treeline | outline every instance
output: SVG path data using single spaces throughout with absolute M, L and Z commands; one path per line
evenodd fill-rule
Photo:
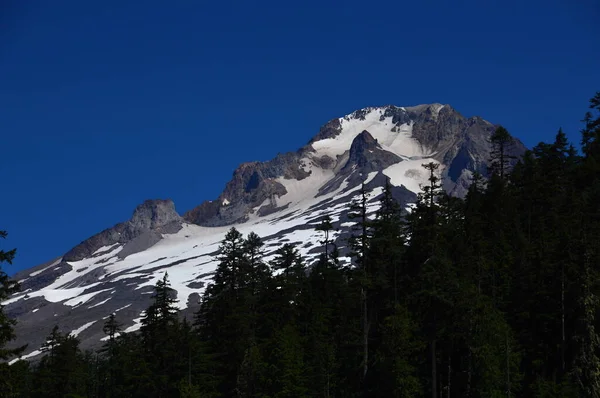
M 513 138 L 501 127 L 492 135 L 493 150 L 489 180 L 475 174 L 465 200 L 448 196 L 441 188 L 434 162 L 424 165 L 430 177 L 415 206 L 406 216 L 392 197 L 389 185 L 385 188 L 375 217 L 367 216 L 368 193 L 363 190 L 349 207 L 355 230 L 348 244 L 355 261 L 352 267 L 339 263 L 339 249 L 330 238 L 332 222 L 327 216 L 315 227 L 323 233 L 322 253 L 316 263 L 306 265 L 293 244 L 282 245 L 271 263 L 264 262 L 262 240 L 253 232 L 244 237 L 233 227 L 223 240 L 213 284 L 207 288 L 194 320 L 179 320 L 167 275 L 156 285 L 152 305 L 146 310 L 139 333 L 119 334 L 120 326 L 113 314 L 105 321 L 106 342 L 98 352 L 82 352 L 75 337 L 63 335 L 55 327 L 46 344 L 44 357 L 36 365 L 23 361 L 0 367 L 0 395 L 14 397 L 538 397 L 600 397 L 600 300 L 600 116 L 600 92 L 591 101 L 592 112 L 586 115 L 579 154 L 560 130 L 552 143 L 539 143 L 515 165 L 508 153 Z

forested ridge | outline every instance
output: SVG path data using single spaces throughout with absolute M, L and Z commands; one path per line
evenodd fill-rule
M 354 260 L 353 267 L 339 263 L 339 249 L 330 237 L 333 222 L 326 215 L 317 227 L 322 234 L 322 254 L 315 264 L 306 264 L 292 244 L 282 244 L 272 262 L 263 261 L 261 238 L 253 233 L 244 236 L 232 227 L 223 240 L 213 284 L 208 285 L 194 319 L 180 319 L 167 273 L 156 285 L 152 305 L 145 311 L 140 332 L 122 334 L 118 316 L 108 314 L 104 327 L 107 338 L 100 350 L 82 352 L 76 337 L 62 334 L 57 325 L 48 336 L 41 361 L 0 363 L 0 397 L 528 397 L 600 397 L 600 92 L 592 98 L 581 134 L 581 151 L 577 151 L 561 130 L 549 143 L 539 143 L 514 165 L 508 154 L 513 137 L 500 126 L 491 137 L 493 149 L 489 179 L 476 174 L 464 200 L 449 196 L 442 190 L 434 162 L 422 165 L 429 178 L 411 212 L 403 213 L 386 185 L 375 217 L 367 217 L 368 192 L 363 189 L 350 206 L 355 235 L 347 243 Z M 4 348 L 14 338 L 13 323 L 0 309 L 0 362 L 17 357 L 24 350 Z M 0 301 L 5 299 L 19 287 L 0 271 Z M 11 261 L 16 251 L 0 251 L 0 261 Z

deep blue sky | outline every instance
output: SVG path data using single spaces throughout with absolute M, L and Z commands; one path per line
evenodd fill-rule
M 19 249 L 13 266 L 3 265 L 8 274 L 56 258 L 87 237 L 128 218 L 136 205 L 149 198 L 173 198 L 180 213 L 218 195 L 239 162 L 266 159 L 304 145 L 326 121 L 365 106 L 391 104 L 406 106 L 435 102 L 449 103 L 466 116 L 479 115 L 490 121 L 503 124 L 530 147 L 541 140 L 550 140 L 561 125 L 576 142 L 588 101 L 600 87 L 600 5 L 596 0 L 520 1 L 305 1 L 89 1 L 3 0 L 0 11 L 0 226 L 10 234 L 0 247 Z

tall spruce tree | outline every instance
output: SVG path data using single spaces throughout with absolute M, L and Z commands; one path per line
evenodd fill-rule
M 91 392 L 88 390 L 85 360 L 79 348 L 79 340 L 72 335 L 63 335 L 59 330 L 58 326 L 54 326 L 46 341 L 42 346 L 42 352 L 46 353 L 41 359 L 34 372 L 35 382 L 32 393 L 32 397 L 52 397 L 61 398 L 65 396 L 84 396 Z
M 117 364 L 117 357 L 118 343 L 117 339 L 121 329 L 121 324 L 117 321 L 115 313 L 111 313 L 103 325 L 103 331 L 108 339 L 99 351 L 105 357 L 106 363 L 105 370 L 106 368 L 105 388 L 106 394 L 109 398 L 115 396 L 115 387 L 117 380 L 119 370 Z
M 140 331 L 147 364 L 152 375 L 152 387 L 158 396 L 171 395 L 176 392 L 179 377 L 176 373 L 176 364 L 180 358 L 176 344 L 176 338 L 179 328 L 178 311 L 176 304 L 177 300 L 174 296 L 166 271 L 163 278 L 157 281 L 154 288 L 153 300 L 142 318 Z
M 317 225 L 316 230 L 323 232 L 324 236 L 323 240 L 321 242 L 324 246 L 324 253 L 325 261 L 329 261 L 330 255 L 329 247 L 332 243 L 332 240 L 330 238 L 331 231 L 333 230 L 332 220 L 330 215 L 326 214 L 322 219 L 320 223 Z
M 408 218 L 407 228 L 410 239 L 410 247 L 408 253 L 413 279 L 413 289 L 411 301 L 418 306 L 423 332 L 428 338 L 430 381 L 430 393 L 432 397 L 437 397 L 440 380 L 438 372 L 438 344 L 443 326 L 443 321 L 450 303 L 448 296 L 448 291 L 444 288 L 451 282 L 452 266 L 443 247 L 439 244 L 440 228 L 440 207 L 438 200 L 442 193 L 438 171 L 439 163 L 430 162 L 422 165 L 429 172 L 428 183 L 421 187 L 422 191 L 418 196 L 418 201 Z
M 6 263 L 11 264 L 16 254 L 16 249 L 12 249 L 8 251 L 0 250 L 0 361 L 5 361 L 13 357 L 18 356 L 26 349 L 26 346 L 10 349 L 6 348 L 6 344 L 10 342 L 16 338 L 14 327 L 16 324 L 16 320 L 9 318 L 4 311 L 4 307 L 1 303 L 9 298 L 13 294 L 19 291 L 20 287 L 17 281 L 11 280 L 8 276 L 2 269 L 2 263 Z M 7 231 L 0 231 L 0 239 L 5 239 L 7 236 Z
M 349 220 L 356 220 L 353 228 L 356 234 L 350 238 L 350 246 L 357 268 L 361 282 L 360 294 L 362 303 L 362 337 L 363 343 L 362 376 L 364 380 L 367 375 L 369 363 L 369 330 L 371 326 L 371 320 L 369 317 L 369 291 L 371 288 L 371 271 L 368 262 L 367 254 L 369 249 L 369 245 L 371 230 L 371 223 L 367 215 L 367 203 L 369 199 L 369 195 L 363 183 L 359 192 L 359 196 L 351 201 L 348 216 Z
M 491 166 L 490 168 L 491 174 L 496 174 L 503 180 L 508 176 L 511 160 L 515 158 L 511 154 L 511 150 L 514 144 L 514 140 L 508 131 L 504 127 L 499 126 L 490 137 L 490 141 L 492 148 L 490 152 L 490 158 Z

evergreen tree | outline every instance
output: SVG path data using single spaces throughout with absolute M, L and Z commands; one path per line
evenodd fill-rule
M 7 343 L 15 339 L 14 327 L 16 324 L 16 320 L 9 318 L 4 312 L 4 307 L 1 303 L 9 298 L 13 294 L 19 291 L 20 288 L 18 283 L 10 279 L 6 273 L 1 269 L 1 264 L 5 262 L 11 265 L 16 253 L 16 248 L 8 251 L 0 250 L 0 361 L 5 361 L 13 357 L 18 356 L 26 349 L 26 346 L 9 349 L 5 347 Z M 6 231 L 0 231 L 0 240 L 7 237 Z
M 58 326 L 55 326 L 42 346 L 42 351 L 47 353 L 40 361 L 34 372 L 34 377 L 36 381 L 32 392 L 32 397 L 48 397 L 83 396 L 88 394 L 88 387 L 85 360 L 79 348 L 79 342 L 77 338 L 71 335 L 63 335 L 59 330 Z
M 275 257 L 270 264 L 273 270 L 278 271 L 282 271 L 282 275 L 287 281 L 286 285 L 296 284 L 306 277 L 306 270 L 298 250 L 293 244 L 287 243 L 275 250 Z
M 322 231 L 324 235 L 324 239 L 320 242 L 324 245 L 324 255 L 327 262 L 330 256 L 329 249 L 329 245 L 333 242 L 330 238 L 330 234 L 333 229 L 332 221 L 330 215 L 325 215 L 322 219 L 320 223 L 316 228 L 317 231 Z
M 106 379 L 104 380 L 106 395 L 108 397 L 113 397 L 115 394 L 115 384 L 118 376 L 117 374 L 119 370 L 116 363 L 117 357 L 117 344 L 118 346 L 117 338 L 121 328 L 121 324 L 116 319 L 115 313 L 111 313 L 103 326 L 103 331 L 108 338 L 108 341 L 104 344 L 100 350 L 100 353 L 106 357 Z
M 7 348 L 6 345 L 16 338 L 14 327 L 16 324 L 16 320 L 10 318 L 5 314 L 2 302 L 6 300 L 13 294 L 19 291 L 19 284 L 15 281 L 11 280 L 8 276 L 2 269 L 1 265 L 5 262 L 11 265 L 16 253 L 16 248 L 8 251 L 0 250 L 0 391 L 7 391 L 14 391 L 17 387 L 11 381 L 10 370 L 5 362 L 11 358 L 20 356 L 26 348 L 26 345 L 21 347 L 13 348 Z M 7 237 L 6 231 L 0 231 L 0 240 Z
M 369 363 L 369 332 L 371 325 L 371 320 L 369 317 L 369 290 L 371 287 L 371 270 L 368 264 L 367 253 L 369 249 L 369 243 L 371 231 L 371 223 L 367 216 L 367 204 L 369 196 L 363 183 L 359 192 L 359 198 L 351 201 L 348 219 L 357 221 L 353 229 L 358 233 L 350 238 L 350 245 L 355 261 L 361 284 L 360 293 L 362 304 L 362 340 L 363 347 L 362 370 L 362 376 L 364 380 L 367 375 Z
M 585 114 L 583 121 L 586 125 L 582 131 L 582 150 L 587 158 L 594 158 L 595 162 L 600 162 L 600 117 L 597 116 L 594 118 L 593 112 L 589 111 Z M 595 96 L 590 99 L 590 104 L 589 108 L 594 111 L 600 112 L 600 92 L 596 92 Z
M 167 272 L 164 277 L 156 283 L 152 297 L 153 301 L 142 318 L 140 331 L 145 355 L 144 355 L 151 377 L 152 389 L 159 396 L 175 394 L 179 380 L 176 367 L 180 358 L 177 345 L 177 337 L 179 326 L 177 315 L 178 310 L 175 305 L 177 301 L 173 296 L 173 290 L 170 286 Z
M 439 352 L 438 343 L 444 344 L 445 325 L 450 323 L 448 319 L 450 314 L 457 275 L 447 249 L 442 243 L 441 238 L 443 234 L 442 226 L 447 224 L 443 223 L 442 215 L 443 211 L 439 200 L 443 195 L 437 172 L 439 164 L 432 162 L 422 165 L 429 173 L 428 184 L 423 186 L 416 205 L 409 216 L 407 228 L 410 239 L 410 245 L 407 255 L 411 266 L 412 284 L 410 301 L 419 308 L 419 314 L 423 334 L 427 336 L 428 340 L 430 379 L 430 392 L 432 397 L 437 397 L 439 384 L 441 380 L 438 372 Z
M 267 280 L 270 278 L 270 269 L 262 260 L 263 255 L 262 248 L 264 245 L 260 237 L 251 231 L 243 242 L 243 257 L 242 266 L 240 270 L 241 285 L 247 286 L 246 299 L 246 303 L 252 312 L 252 315 L 256 316 L 256 305 L 263 288 L 266 287 Z
M 513 139 L 509 132 L 504 127 L 499 126 L 490 137 L 490 142 L 492 146 L 492 149 L 490 153 L 491 159 L 491 166 L 490 168 L 491 174 L 497 174 L 503 181 L 507 176 L 509 171 L 510 163 L 514 156 L 510 155 L 510 150 L 513 145 Z

